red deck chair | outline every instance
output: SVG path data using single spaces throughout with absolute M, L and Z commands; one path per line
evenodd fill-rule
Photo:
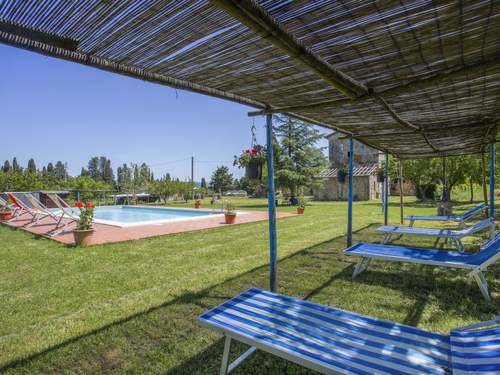
M 26 214 L 30 215 L 32 219 L 36 216 L 36 213 L 23 203 L 15 198 L 15 196 L 11 193 L 6 192 L 6 194 L 16 209 L 14 213 L 12 218 L 8 221 L 10 221 L 14 220 Z

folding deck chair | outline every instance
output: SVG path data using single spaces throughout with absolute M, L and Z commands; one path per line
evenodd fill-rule
M 60 212 L 61 218 L 62 223 L 62 219 L 66 217 L 69 221 L 60 226 L 58 226 L 55 230 L 50 233 L 51 236 L 54 236 L 62 232 L 69 226 L 79 220 L 79 217 L 72 212 L 71 208 L 66 201 L 65 201 L 60 197 L 56 194 L 47 194 L 47 197 L 56 205 Z
M 353 274 L 353 278 L 367 269 L 372 259 L 397 262 L 405 262 L 430 265 L 442 267 L 459 268 L 469 270 L 468 276 L 472 277 L 477 283 L 483 296 L 487 301 L 491 300 L 486 279 L 483 274 L 487 267 L 500 259 L 500 236 L 498 233 L 495 238 L 485 243 L 477 253 L 464 253 L 434 249 L 418 248 L 380 244 L 360 243 L 348 248 L 343 251 L 345 255 L 362 257 L 362 259 L 355 269 Z
M 0 196 L 0 207 L 10 207 L 14 209 L 14 210 L 18 208 L 12 204 L 9 204 L 8 201 L 7 201 Z
M 15 208 L 15 210 L 13 214 L 13 216 L 9 221 L 17 220 L 19 218 L 24 215 L 30 215 L 32 220 L 36 216 L 36 212 L 30 207 L 20 200 L 18 200 L 13 194 L 15 193 L 7 192 L 5 193 Z
M 480 214 L 488 207 L 483 203 L 467 211 L 460 215 L 436 216 L 423 216 L 413 215 L 405 216 L 406 219 L 410 221 L 409 226 L 412 227 L 415 221 L 447 221 L 458 222 L 462 226 L 468 220 Z
M 30 193 L 17 193 L 23 195 L 35 209 L 36 211 L 36 216 L 26 227 L 34 226 L 35 225 L 45 218 L 50 217 L 56 223 L 56 227 L 48 232 L 48 235 L 58 230 L 61 225 L 62 225 L 62 221 L 64 217 L 64 213 L 60 214 L 50 210 Z
M 458 230 L 440 229 L 422 228 L 399 226 L 382 226 L 377 229 L 378 232 L 384 233 L 382 243 L 385 244 L 391 241 L 393 235 L 411 235 L 418 236 L 437 237 L 433 247 L 436 247 L 439 240 L 443 238 L 446 240 L 451 240 L 456 246 L 458 250 L 462 252 L 465 250 L 461 240 L 462 238 L 484 230 L 489 229 L 490 234 L 490 238 L 493 238 L 495 233 L 495 225 L 493 220 L 489 218 L 490 219 L 485 219 L 471 226 Z
M 454 330 L 448 335 L 436 333 L 389 321 L 383 320 L 253 288 L 210 310 L 199 317 L 198 321 L 201 325 L 224 333 L 225 341 L 220 374 L 224 375 L 231 371 L 258 349 L 325 374 L 483 374 L 500 373 L 500 328 L 495 326 L 500 320 L 496 319 L 477 325 Z M 252 346 L 249 350 L 229 365 L 229 356 L 232 339 Z

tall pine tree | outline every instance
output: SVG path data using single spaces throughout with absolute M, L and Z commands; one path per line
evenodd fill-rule
M 274 116 L 275 146 L 276 180 L 279 187 L 289 190 L 291 198 L 295 199 L 301 188 L 312 186 L 315 180 L 314 178 L 326 165 L 326 158 L 321 149 L 317 147 L 317 143 L 323 136 L 318 130 L 310 125 L 299 120 L 293 119 L 286 116 L 278 115 Z
M 37 171 L 35 162 L 33 158 L 32 158 L 28 160 L 27 171 L 30 173 L 36 173 Z

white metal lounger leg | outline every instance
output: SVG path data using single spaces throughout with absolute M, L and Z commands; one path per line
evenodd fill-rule
M 229 364 L 229 357 L 232 338 L 230 336 L 226 336 L 225 341 L 224 350 L 223 354 L 221 367 L 220 371 L 220 375 L 226 375 L 230 373 L 237 367 L 246 359 L 258 349 L 255 347 L 251 347 L 235 360 Z
M 464 247 L 462 241 L 458 238 L 453 238 L 454 241 L 456 245 L 459 252 L 463 253 L 464 251 Z
M 227 375 L 228 373 L 229 356 L 231 344 L 231 337 L 227 336 L 226 336 L 221 366 L 220 371 L 220 375 Z
M 371 259 L 372 258 L 364 257 L 357 265 L 353 273 L 352 278 L 354 278 L 367 269 L 371 261 Z
M 487 280 L 486 280 L 484 276 L 480 270 L 476 271 L 475 271 L 471 274 L 476 281 L 479 287 L 484 298 L 489 302 L 491 302 L 491 298 L 489 293 Z

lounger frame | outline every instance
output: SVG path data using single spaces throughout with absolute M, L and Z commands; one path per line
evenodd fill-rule
M 461 227 L 465 226 L 465 223 L 476 216 L 483 213 L 488 207 L 484 203 L 477 206 L 461 215 L 436 216 L 427 216 L 411 215 L 405 216 L 405 219 L 409 220 L 409 226 L 412 227 L 416 221 L 448 221 L 455 222 L 459 223 L 460 228 Z
M 434 244 L 436 248 L 441 239 L 444 239 L 445 243 L 451 241 L 460 252 L 464 252 L 464 246 L 461 240 L 464 237 L 470 236 L 475 233 L 488 229 L 491 240 L 495 234 L 495 224 L 493 219 L 489 218 L 475 224 L 474 225 L 463 230 L 440 229 L 421 228 L 407 227 L 383 226 L 376 230 L 385 234 L 382 240 L 382 244 L 387 244 L 392 240 L 394 235 L 399 235 L 400 239 L 403 235 L 409 235 L 425 237 L 436 237 Z M 391 230 L 383 228 L 395 228 Z M 398 228 L 404 229 L 398 232 Z M 413 229 L 415 231 L 410 231 L 409 229 Z
M 348 374 L 361 372 L 396 373 L 451 373 L 453 366 L 462 367 L 470 365 L 464 362 L 461 347 L 457 351 L 458 362 L 453 361 L 450 342 L 451 333 L 471 329 L 489 329 L 488 325 L 499 323 L 499 316 L 490 321 L 454 329 L 449 335 L 436 333 L 386 320 L 379 319 L 252 288 L 201 315 L 198 319 L 199 324 L 207 328 L 221 332 L 224 336 L 224 347 L 220 369 L 220 374 L 225 375 L 231 372 L 258 349 L 310 369 L 326 374 Z M 499 362 L 498 353 L 494 348 L 487 348 L 485 355 L 472 360 L 471 365 L 489 365 L 492 359 L 495 364 Z M 233 340 L 249 345 L 249 349 L 230 364 L 229 360 L 231 347 Z M 315 353 L 325 353 L 325 357 L 332 361 L 315 360 Z M 492 342 L 491 334 L 484 333 L 488 343 Z M 411 357 L 420 358 L 418 362 L 407 357 L 411 352 Z M 273 307 L 275 301 L 277 306 Z
M 487 281 L 483 273 L 493 263 L 500 259 L 500 251 L 480 264 L 478 265 L 473 265 L 459 262 L 455 263 L 448 263 L 439 261 L 410 258 L 403 258 L 399 256 L 368 254 L 364 255 L 355 253 L 348 252 L 361 244 L 357 244 L 344 250 L 344 254 L 351 256 L 358 256 L 362 258 L 355 268 L 352 275 L 353 278 L 357 277 L 358 275 L 367 270 L 372 260 L 390 261 L 394 262 L 422 264 L 441 267 L 454 268 L 459 268 L 469 270 L 467 276 L 475 280 L 479 288 L 484 299 L 490 302 L 491 298 Z

